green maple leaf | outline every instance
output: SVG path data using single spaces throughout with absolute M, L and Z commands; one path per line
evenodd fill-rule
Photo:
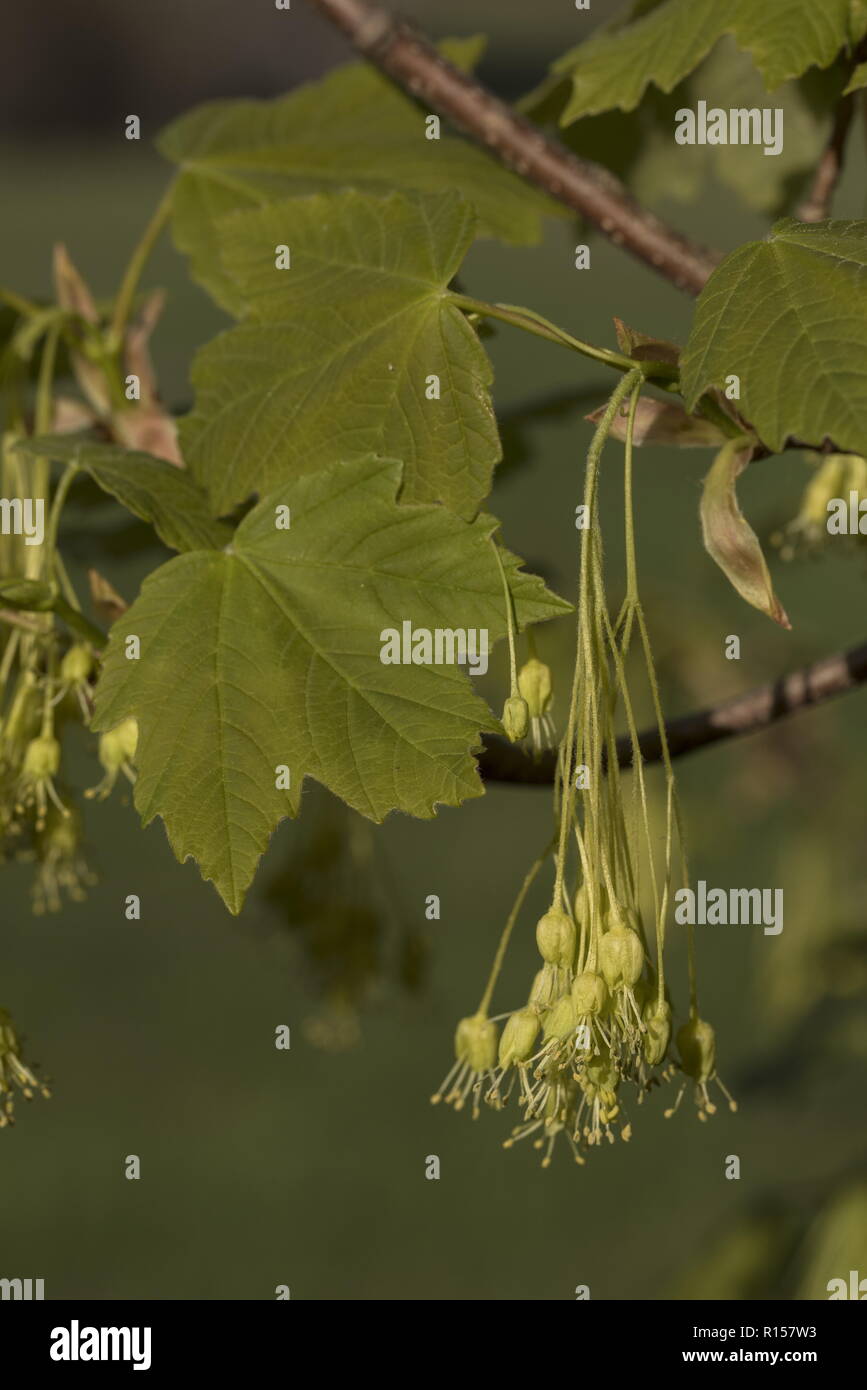
M 844 96 L 862 89 L 867 85 L 867 62 L 860 64 L 856 67 L 846 88 L 845 87 Z
M 353 64 L 277 100 L 216 102 L 199 107 L 170 125 L 160 136 L 159 148 L 180 170 L 173 201 L 174 229 L 178 247 L 192 258 L 194 276 L 232 313 L 239 305 L 220 260 L 219 219 L 232 211 L 262 206 L 292 196 L 350 187 L 382 193 L 395 188 L 433 192 L 454 188 L 469 197 L 479 217 L 478 231 L 522 246 L 539 240 L 542 215 L 564 216 L 566 211 L 465 140 L 444 133 L 439 140 L 426 139 L 425 113 L 368 64 Z M 472 39 L 442 44 L 443 53 L 463 69 L 472 68 L 484 43 Z
M 246 309 L 245 321 L 214 339 L 197 355 L 192 374 L 196 395 L 194 412 L 181 423 L 180 437 L 187 464 L 210 493 L 216 513 L 224 514 L 255 490 L 261 494 L 289 478 L 313 472 L 339 456 L 349 459 L 377 452 L 404 460 L 404 501 L 440 501 L 463 516 L 472 516 L 488 491 L 501 448 L 488 389 L 492 369 L 473 329 L 446 290 L 473 238 L 473 213 L 458 195 L 378 197 L 352 192 L 291 200 L 226 220 L 223 262 Z M 290 246 L 291 269 L 275 268 L 275 246 Z M 432 375 L 440 380 L 440 399 L 428 399 L 426 383 Z
M 132 513 L 150 524 L 168 547 L 181 551 L 223 546 L 231 540 L 232 528 L 213 518 L 206 493 L 186 471 L 147 453 L 72 435 L 46 435 L 21 440 L 16 446 L 23 452 L 74 465 L 91 476 L 99 485 Z
M 867 221 L 833 221 L 809 225 L 787 218 L 776 225 L 767 241 L 748 243 L 731 254 L 714 273 L 698 301 L 692 332 L 681 362 L 681 382 L 688 410 L 693 410 L 705 388 L 724 386 L 728 377 L 737 376 L 741 384 L 738 408 L 770 449 L 780 451 L 790 436 L 819 446 L 827 436 L 843 451 L 867 454 Z
M 670 200 L 693 204 L 703 195 L 711 175 L 733 190 L 751 206 L 780 217 L 789 207 L 806 172 L 813 170 L 829 138 L 832 109 L 839 99 L 839 74 L 830 68 L 818 82 L 815 70 L 774 90 L 773 107 L 782 109 L 785 138 L 779 155 L 767 158 L 762 145 L 679 145 L 673 138 L 677 112 L 705 100 L 709 108 L 763 108 L 768 104 L 765 84 L 749 54 L 739 49 L 731 36 L 722 38 L 703 61 L 668 94 L 652 86 L 639 106 L 627 112 L 614 108 L 577 121 L 559 131 L 559 139 L 580 156 L 602 164 L 627 184 L 637 199 L 649 207 L 660 207 Z M 558 123 L 572 87 L 567 73 L 547 80 L 521 103 L 522 109 L 541 123 Z
M 565 126 L 582 117 L 617 108 L 628 112 L 638 106 L 650 82 L 668 93 L 697 67 L 723 35 L 732 34 L 739 47 L 750 53 L 769 90 L 815 66 L 828 67 L 842 50 L 861 39 L 867 25 L 862 9 L 848 0 L 715 0 L 665 0 L 624 27 L 603 30 L 563 56 L 553 67 L 554 76 L 569 77 L 573 87 L 560 119 Z
M 687 147 L 675 145 L 671 138 L 671 127 L 666 132 L 665 146 L 669 158 L 676 161 L 688 151 L 688 157 L 712 170 L 720 181 L 737 192 L 750 205 L 768 213 L 778 212 L 787 197 L 791 200 L 791 183 L 816 165 L 827 142 L 830 126 L 827 116 L 818 114 L 808 98 L 803 83 L 788 82 L 775 92 L 773 106 L 782 110 L 785 136 L 780 154 L 768 158 L 761 145 L 712 145 Z M 745 109 L 763 108 L 767 103 L 762 80 L 750 57 L 739 51 L 731 39 L 724 38 L 691 80 L 689 97 L 684 106 L 695 105 L 698 99 L 705 99 L 709 107 Z
M 135 801 L 144 824 L 161 815 L 178 859 L 194 858 L 233 912 L 237 912 L 273 829 L 283 817 L 297 813 L 304 777 L 311 776 L 376 822 L 394 809 L 429 818 L 438 803 L 453 805 L 483 792 L 473 756 L 481 732 L 500 726 L 456 665 L 387 665 L 380 660 L 381 634 L 386 628 L 487 629 L 492 642 L 506 631 L 502 584 L 490 537 L 496 522 L 487 516 L 468 524 L 438 506 L 396 504 L 400 464 L 372 457 L 352 465 L 341 463 L 274 493 L 242 520 L 228 549 L 179 555 L 147 578 L 135 603 L 114 626 L 97 692 L 94 728 L 105 731 L 132 715 L 139 723 Z M 502 552 L 519 624 L 544 620 L 569 609 L 536 578 L 519 572 L 517 558 Z M 141 642 L 141 660 L 126 660 L 125 638 L 134 633 Z M 291 510 L 291 528 L 278 530 L 274 520 L 281 505 Z M 277 789 L 276 769 L 290 768 L 291 788 Z

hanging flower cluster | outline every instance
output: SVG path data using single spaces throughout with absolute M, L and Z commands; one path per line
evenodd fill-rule
M 679 811 L 645 617 L 638 593 L 632 503 L 632 434 L 642 376 L 632 371 L 621 381 L 599 423 L 588 456 L 583 504 L 590 523 L 582 534 L 576 654 L 567 728 L 559 747 L 552 840 L 530 868 L 505 928 L 489 980 L 476 1013 L 460 1021 L 455 1034 L 455 1062 L 433 1098 L 479 1115 L 484 1104 L 498 1110 L 514 1099 L 522 1116 L 504 1146 L 530 1138 L 548 1166 L 560 1135 L 578 1164 L 599 1144 L 631 1138 L 630 1097 L 638 1104 L 660 1084 L 681 1076 L 681 1085 L 666 1115 L 675 1111 L 691 1081 L 700 1120 L 716 1111 L 709 1084 L 716 1081 L 733 1110 L 736 1106 L 716 1075 L 714 1031 L 698 1013 L 692 936 L 690 927 L 690 1010 L 673 1039 L 673 1010 L 665 975 L 665 931 L 676 842 L 687 879 Z M 616 620 L 609 615 L 604 586 L 601 533 L 596 519 L 598 470 L 602 449 L 619 411 L 627 411 L 625 462 L 626 596 Z M 489 1008 L 503 958 L 531 885 L 553 856 L 551 905 L 536 924 L 535 937 L 541 961 L 522 1007 L 491 1018 Z M 641 648 L 658 725 L 665 775 L 665 846 L 661 864 L 652 833 L 645 772 L 625 666 L 633 641 Z M 514 616 L 507 591 L 512 685 L 501 722 L 513 742 L 531 734 L 536 749 L 550 732 L 551 673 L 535 654 L 517 671 Z M 615 718 L 622 714 L 627 728 L 625 753 L 615 733 Z M 621 764 L 631 765 L 630 789 Z
M 783 530 L 771 538 L 786 561 L 802 556 L 814 556 L 820 553 L 831 538 L 848 537 L 850 544 L 863 546 L 867 530 L 867 460 L 859 455 L 832 453 L 825 455 L 810 453 L 807 457 L 814 470 L 803 494 L 797 515 Z
M 13 859 L 34 864 L 33 903 L 35 912 L 59 910 L 64 896 L 79 902 L 94 879 L 84 856 L 82 819 L 63 774 L 64 729 L 74 722 L 89 727 L 103 635 L 87 618 L 57 548 L 60 517 L 77 469 L 71 462 L 53 486 L 49 456 L 27 450 L 28 436 L 93 428 L 130 447 L 147 448 L 174 464 L 180 463 L 174 424 L 160 404 L 146 344 L 161 311 L 162 296 L 149 295 L 131 318 L 110 330 L 88 287 L 60 245 L 54 255 L 55 306 L 48 310 L 20 301 L 21 323 L 11 337 L 6 374 L 0 453 L 0 497 L 25 498 L 40 516 L 40 540 L 6 527 L 0 537 L 0 861 Z M 120 777 L 135 781 L 136 721 L 129 719 L 93 745 L 105 776 L 84 796 L 105 798 Z M 125 606 L 95 571 L 91 571 L 91 596 L 97 608 L 106 608 L 106 590 L 113 616 Z M 75 398 L 56 393 L 55 382 L 61 345 L 80 394 Z M 26 366 L 38 347 L 40 354 L 35 401 L 30 399 Z M 121 366 L 139 385 L 135 401 L 128 400 L 122 386 Z
M 16 860 L 34 864 L 33 907 L 37 913 L 60 910 L 64 896 L 80 902 L 94 879 L 83 850 L 83 822 L 62 775 L 64 730 L 72 723 L 89 724 L 97 657 L 93 646 L 75 641 L 60 656 L 64 641 L 49 614 L 39 626 L 11 627 L 0 638 L 0 860 Z M 84 795 L 104 797 L 110 792 L 121 772 L 133 782 L 137 729 L 134 720 L 126 720 L 119 728 L 101 736 L 95 747 L 105 776 Z
M 83 821 L 64 773 L 64 733 L 69 724 L 90 725 L 103 633 L 87 617 L 57 548 L 60 518 L 78 467 L 71 461 L 53 481 L 50 455 L 29 446 L 32 436 L 61 435 L 89 428 L 130 448 L 145 449 L 180 466 L 175 424 L 161 406 L 147 343 L 161 311 L 162 295 L 150 295 L 135 307 L 136 261 L 109 323 L 61 245 L 54 253 L 55 304 L 46 308 L 16 296 L 5 296 L 17 319 L 0 363 L 0 494 L 7 509 L 21 508 L 18 524 L 0 527 L 0 863 L 11 860 L 33 865 L 32 901 L 35 913 L 60 910 L 64 898 L 81 902 L 94 879 L 83 850 Z M 12 1122 L 15 1090 L 28 1097 L 49 1091 L 24 1061 L 10 1014 L 0 1009 L 0 1127 Z M 133 783 L 138 729 L 132 718 L 92 742 L 104 777 L 83 795 L 101 799 L 109 795 L 121 775 Z M 113 618 L 126 606 L 101 576 L 90 571 L 91 598 L 97 610 Z M 79 393 L 74 398 L 56 392 L 61 350 Z M 31 389 L 31 361 L 38 354 L 35 394 Z M 123 383 L 138 383 L 132 398 Z

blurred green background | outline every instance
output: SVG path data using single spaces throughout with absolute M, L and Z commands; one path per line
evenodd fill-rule
M 2 1277 L 44 1277 L 48 1298 L 269 1299 L 279 1283 L 306 1299 L 569 1299 L 585 1283 L 594 1298 L 824 1298 L 827 1280 L 867 1266 L 864 980 L 867 976 L 864 888 L 865 695 L 859 693 L 750 740 L 698 754 L 678 767 L 694 877 L 715 885 L 784 887 L 786 929 L 776 938 L 750 927 L 698 929 L 701 1008 L 717 1027 L 719 1070 L 741 1107 L 699 1126 L 689 1105 L 665 1122 L 659 1096 L 632 1116 L 634 1136 L 576 1169 L 563 1155 L 544 1173 L 528 1145 L 503 1153 L 512 1115 L 457 1116 L 427 1100 L 449 1065 L 454 1021 L 475 1007 L 505 915 L 527 866 L 549 833 L 550 799 L 543 790 L 492 786 L 485 797 L 422 824 L 398 817 L 371 829 L 309 785 L 301 821 L 279 828 L 243 915 L 233 920 L 191 864 L 177 866 L 159 824 L 142 833 L 127 796 L 88 808 L 88 839 L 99 880 L 86 901 L 51 919 L 30 916 L 26 868 L 3 868 L 0 997 L 54 1082 L 54 1098 L 18 1108 L 18 1125 L 0 1135 Z M 109 296 L 169 173 L 147 142 L 164 120 L 207 96 L 277 94 L 341 61 L 347 50 L 299 0 L 288 15 L 220 0 L 118 7 L 89 0 L 26 12 L 4 0 L 0 13 L 16 69 L 2 100 L 0 282 L 32 297 L 48 296 L 51 245 L 61 239 L 98 294 Z M 865 561 L 856 551 L 772 568 L 794 630 L 785 634 L 739 600 L 702 550 L 696 512 L 708 452 L 647 449 L 638 456 L 639 575 L 671 716 L 863 639 Z M 611 387 L 602 369 L 504 327 L 489 338 L 506 454 L 491 502 L 511 546 L 564 595 L 572 595 L 577 554 L 574 510 L 590 427 L 582 420 Z M 595 342 L 612 343 L 614 313 L 646 331 L 684 341 L 691 302 L 594 237 L 590 274 L 572 269 L 578 229 L 564 221 L 530 252 L 478 243 L 461 278 L 470 294 L 529 305 Z M 489 32 L 484 75 L 511 96 L 534 87 L 551 59 L 617 8 L 594 3 L 592 20 L 562 0 L 515 8 L 480 0 L 403 0 L 401 8 L 435 34 Z M 166 401 L 186 406 L 191 355 L 223 322 L 165 239 L 145 279 L 171 296 L 153 346 Z M 94 563 L 128 600 L 162 555 L 114 508 L 71 503 L 66 524 L 79 578 Z M 767 217 L 712 176 L 675 204 L 661 195 L 676 181 L 649 164 L 643 174 L 665 215 L 724 250 L 767 230 Z M 796 453 L 754 467 L 741 488 L 744 508 L 764 538 L 794 515 L 809 469 Z M 514 942 L 496 1001 L 506 1009 L 523 999 L 535 961 L 532 925 L 541 887 Z M 608 555 L 614 595 L 621 575 L 619 469 L 614 448 L 604 478 Z M 570 637 L 568 621 L 540 634 L 564 712 Z M 863 135 L 859 130 L 837 213 L 863 217 Z M 612 127 L 621 163 L 627 139 L 652 140 L 652 114 Z M 671 979 L 681 1011 L 686 999 L 683 943 L 674 929 Z M 503 698 L 503 652 L 484 686 L 494 705 Z M 123 140 L 123 117 L 134 110 L 144 119 L 140 144 Z M 96 782 L 99 770 L 81 742 L 81 782 Z M 142 895 L 142 921 L 125 921 L 126 894 Z M 725 637 L 741 635 L 742 660 L 724 660 Z M 124 1179 L 125 1155 L 141 1156 L 141 1181 Z M 274 1050 L 276 1025 L 291 1026 L 291 1051 Z M 441 896 L 441 921 L 425 921 L 425 897 Z M 425 1157 L 440 1156 L 441 1180 L 425 1180 Z M 741 1157 L 741 1180 L 725 1180 L 728 1154 Z

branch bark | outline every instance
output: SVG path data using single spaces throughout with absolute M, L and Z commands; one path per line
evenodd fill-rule
M 809 194 L 795 214 L 798 219 L 808 223 L 822 221 L 830 216 L 833 198 L 843 172 L 847 143 L 856 108 L 856 92 L 841 97 L 837 107 L 830 137 L 815 172 Z M 867 60 L 867 40 L 862 40 L 852 55 L 849 71 L 850 78 L 860 64 Z
M 577 157 L 525 119 L 473 78 L 453 67 L 418 30 L 368 0 L 309 0 L 322 13 L 351 40 L 355 47 L 401 88 L 432 111 L 451 120 L 502 163 L 593 224 L 616 245 L 620 245 L 680 289 L 698 296 L 721 259 L 720 255 L 694 243 L 642 207 L 607 169 Z
M 671 758 L 677 758 L 719 742 L 769 728 L 781 720 L 867 683 L 867 642 L 844 653 L 836 653 L 778 679 L 706 709 L 688 714 L 666 723 L 666 732 Z M 486 738 L 484 750 L 478 759 L 484 781 L 546 786 L 554 782 L 557 755 L 551 750 L 536 761 L 521 748 L 498 738 Z M 649 764 L 661 761 L 662 751 L 659 731 L 653 727 L 640 734 L 639 743 L 644 762 Z M 632 747 L 628 736 L 618 739 L 618 760 L 621 767 L 632 766 Z
M 855 110 L 854 93 L 842 98 L 837 108 L 832 131 L 815 173 L 809 194 L 796 213 L 799 220 L 810 224 L 829 218 L 834 194 L 843 171 L 846 145 Z

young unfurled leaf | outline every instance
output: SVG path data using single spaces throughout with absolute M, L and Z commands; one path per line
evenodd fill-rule
M 785 628 L 792 627 L 788 617 L 774 592 L 770 574 L 757 537 L 740 510 L 736 494 L 736 480 L 751 461 L 754 448 L 748 439 L 729 440 L 722 448 L 705 480 L 700 512 L 705 547 L 743 598 Z
M 634 445 L 671 445 L 682 448 L 719 446 L 727 438 L 718 426 L 698 415 L 690 415 L 677 403 L 643 397 L 639 400 L 635 415 L 633 439 Z M 628 410 L 618 412 L 611 429 L 611 438 L 626 440 Z M 606 411 L 603 406 L 586 417 L 591 423 L 598 423 Z
M 99 315 L 90 289 L 72 262 L 64 245 L 58 242 L 53 249 L 53 273 L 57 303 L 67 313 L 76 315 L 83 320 L 91 324 L 99 323 Z
M 53 274 L 57 304 L 64 313 L 70 316 L 70 332 L 81 340 L 81 323 L 96 325 L 99 321 L 99 315 L 90 289 L 72 262 L 64 245 L 59 243 L 53 247 Z M 87 401 L 98 414 L 107 414 L 110 405 L 109 394 L 104 372 L 100 366 L 89 358 L 85 352 L 73 349 L 70 354 L 70 361 L 78 384 Z
M 195 411 L 181 423 L 182 450 L 187 464 L 212 497 L 215 513 L 223 515 L 254 492 L 262 493 L 332 462 L 337 449 L 345 461 L 375 452 L 404 460 L 403 501 L 440 501 L 463 516 L 472 517 L 488 491 L 501 450 L 488 389 L 492 369 L 473 329 L 445 292 L 472 241 L 474 221 L 470 207 L 459 195 L 377 197 L 353 192 L 294 199 L 224 220 L 224 264 L 246 309 L 245 321 L 213 340 L 197 355 L 191 376 L 196 390 Z M 275 268 L 276 245 L 290 246 L 291 269 Z
M 97 417 L 91 408 L 79 399 L 56 394 L 53 403 L 53 415 L 51 423 L 51 433 L 60 435 L 80 434 L 93 428 L 97 423 Z
M 563 216 L 566 211 L 470 143 L 442 131 L 440 140 L 426 138 L 425 113 L 368 64 L 351 64 L 278 100 L 215 102 L 200 107 L 168 126 L 159 139 L 161 152 L 180 167 L 174 198 L 174 231 L 179 248 L 191 256 L 194 275 L 224 307 L 235 313 L 241 307 L 220 258 L 219 219 L 229 212 L 265 206 L 288 197 L 349 187 L 381 193 L 393 188 L 434 192 L 450 187 L 470 199 L 479 219 L 477 230 L 515 244 L 533 244 L 540 236 L 542 215 Z M 481 51 L 478 39 L 444 42 L 441 50 L 459 67 L 471 69 Z
M 139 721 L 135 802 L 144 822 L 161 815 L 178 859 L 193 856 L 232 910 L 237 913 L 271 833 L 282 817 L 296 814 L 305 777 L 311 776 L 376 822 L 395 808 L 422 818 L 483 791 L 471 751 L 497 722 L 456 665 L 382 664 L 382 633 L 410 621 L 415 629 L 485 629 L 493 642 L 507 626 L 501 579 L 489 537 L 496 523 L 488 516 L 467 524 L 441 507 L 397 505 L 400 464 L 371 457 L 351 465 L 340 464 L 285 486 L 260 503 L 241 523 L 228 550 L 180 555 L 148 577 L 136 602 L 114 626 L 98 690 L 95 729 L 108 730 L 130 715 Z M 520 573 L 515 556 L 501 551 L 519 624 L 544 620 L 569 609 L 536 578 Z M 123 638 L 130 632 L 140 637 L 141 661 L 126 661 Z M 275 508 L 289 506 L 290 529 L 277 529 Z
M 149 523 L 169 548 L 183 551 L 224 547 L 232 537 L 229 525 L 213 519 L 206 495 L 189 473 L 151 455 L 72 435 L 48 435 L 20 440 L 16 447 L 25 452 L 60 462 L 73 463 L 90 474 L 101 487 L 135 515 Z
M 99 571 L 91 567 L 88 571 L 88 586 L 94 610 L 98 618 L 105 624 L 109 626 L 128 609 L 129 605 L 111 584 Z
M 749 243 L 732 253 L 713 275 L 698 302 L 693 327 L 681 364 L 681 380 L 687 408 L 692 410 L 708 386 L 724 387 L 731 376 L 739 381 L 738 409 L 770 449 L 780 451 L 791 436 L 818 447 L 828 437 L 843 451 L 867 454 L 867 222 L 832 221 L 808 226 L 789 218 L 777 224 L 766 241 Z
M 681 348 L 668 340 L 656 338 L 634 329 L 628 325 L 621 319 L 615 315 L 614 322 L 617 341 L 621 351 L 636 360 L 664 361 L 676 365 L 679 361 Z
M 165 299 L 164 291 L 155 291 L 146 297 L 125 332 L 123 350 L 124 372 L 137 378 L 140 393 L 136 404 L 129 408 L 112 411 L 111 425 L 114 438 L 126 448 L 139 450 L 163 459 L 180 468 L 184 466 L 178 446 L 176 421 L 161 403 L 149 349 L 149 341 L 162 313 Z
M 184 465 L 177 442 L 177 423 L 173 416 L 157 403 L 137 406 L 132 409 L 114 411 L 111 420 L 112 435 L 124 449 L 143 453 L 169 463 L 178 469 L 183 469 Z
M 628 111 L 639 105 L 649 82 L 668 92 L 693 71 L 723 35 L 732 33 L 739 47 L 748 51 L 770 90 L 814 66 L 827 67 L 843 49 L 859 41 L 867 30 L 867 18 L 852 8 L 851 0 L 719 0 L 666 0 L 627 26 L 598 33 L 567 53 L 554 66 L 554 73 L 571 77 L 572 94 L 560 118 L 565 126 L 584 116 L 616 108 Z
M 123 346 L 123 370 L 137 378 L 139 391 L 136 404 L 117 410 L 112 400 L 104 365 L 96 361 L 84 350 L 70 349 L 70 359 L 77 382 L 91 409 L 93 421 L 101 419 L 110 426 L 113 437 L 126 448 L 142 450 L 182 467 L 174 418 L 160 405 L 155 376 L 148 349 L 148 342 L 161 314 L 165 297 L 161 290 L 148 295 L 125 330 Z M 81 323 L 96 327 L 99 323 L 99 313 L 88 285 L 72 263 L 64 246 L 58 243 L 54 248 L 53 269 L 58 306 L 70 317 L 68 331 L 84 345 Z M 64 417 L 62 413 L 58 419 L 59 432 L 63 432 Z

